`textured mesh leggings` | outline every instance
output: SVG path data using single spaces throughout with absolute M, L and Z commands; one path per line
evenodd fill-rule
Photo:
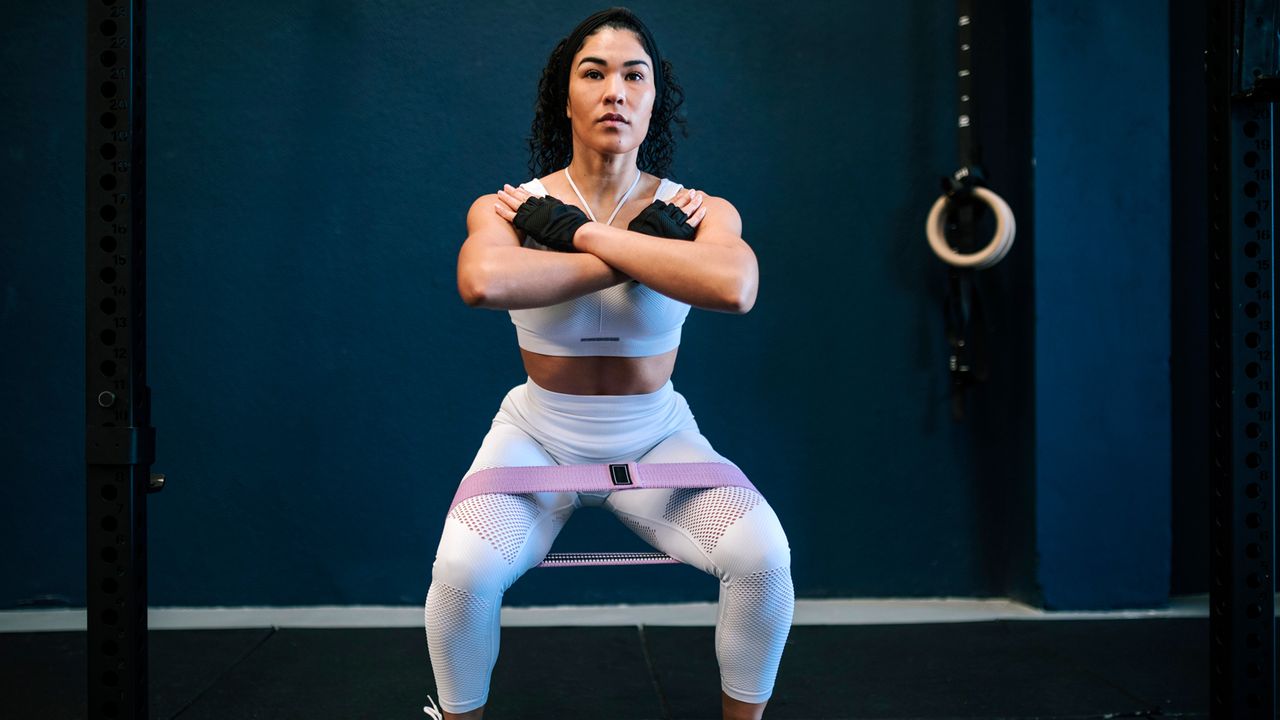
M 500 610 L 503 594 L 518 578 L 544 558 L 560 530 L 579 506 L 604 506 L 653 547 L 720 579 L 715 645 L 723 691 L 734 699 L 757 704 L 769 699 L 792 620 L 794 604 L 789 545 L 776 514 L 760 494 L 742 487 L 689 489 L 637 489 L 608 493 L 557 492 L 476 496 L 458 505 L 447 517 L 433 567 L 425 608 L 426 637 L 441 707 L 451 713 L 464 713 L 486 704 L 500 645 Z M 528 382 L 509 392 L 467 475 L 486 467 L 617 462 L 727 462 L 700 432 L 685 401 L 669 384 L 655 393 L 627 396 L 578 396 L 553 393 Z

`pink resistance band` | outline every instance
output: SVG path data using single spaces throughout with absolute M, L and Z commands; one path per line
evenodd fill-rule
M 739 469 L 732 464 L 717 462 L 672 463 L 632 463 L 499 467 L 484 469 L 471 474 L 463 480 L 449 508 L 450 512 L 465 499 L 484 494 L 516 494 L 538 492 L 585 492 L 618 491 L 647 488 L 703 488 L 735 486 L 758 491 Z M 559 567 L 600 565 L 667 564 L 681 562 L 661 552 L 630 553 L 626 552 L 605 552 L 595 553 L 576 552 L 572 553 L 549 553 L 537 567 Z

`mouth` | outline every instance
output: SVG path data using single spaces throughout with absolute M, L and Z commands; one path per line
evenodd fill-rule
M 611 113 L 603 116 L 597 122 L 607 123 L 624 124 L 628 124 L 625 118 L 620 115 Z

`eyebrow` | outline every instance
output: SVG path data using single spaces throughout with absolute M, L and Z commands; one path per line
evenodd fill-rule
M 590 62 L 596 63 L 607 67 L 608 63 L 604 60 L 596 57 L 587 57 L 582 59 L 579 64 L 579 68 L 583 64 Z M 648 68 L 648 63 L 642 60 L 631 60 L 622 63 L 624 67 L 638 65 L 644 65 Z

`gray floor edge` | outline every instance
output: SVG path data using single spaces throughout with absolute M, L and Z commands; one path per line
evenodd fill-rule
M 797 599 L 792 625 L 843 625 L 975 622 L 998 620 L 1106 620 L 1174 617 L 1208 617 L 1208 594 L 1172 597 L 1167 607 L 1102 611 L 1046 611 L 1006 599 L 940 598 L 813 600 Z M 148 610 L 149 629 L 307 628 L 424 627 L 423 606 L 301 606 L 297 607 L 153 607 Z M 553 626 L 715 626 L 717 603 L 682 603 L 634 605 L 574 605 L 543 607 L 502 607 L 501 624 L 505 627 Z M 83 631 L 87 628 L 85 608 L 27 609 L 0 611 L 0 632 Z

